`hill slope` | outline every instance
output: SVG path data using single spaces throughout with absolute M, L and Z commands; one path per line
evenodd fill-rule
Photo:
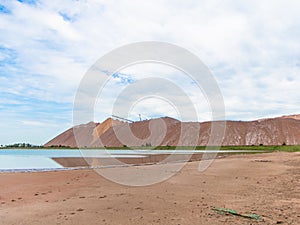
M 166 117 L 161 118 L 129 123 L 109 118 L 101 123 L 96 123 L 92 122 L 71 128 L 59 135 L 44 145 L 45 147 L 52 146 L 89 147 L 108 147 L 135 146 L 177 146 L 189 146 L 195 143 L 200 146 L 207 146 L 210 135 L 212 122 L 182 122 L 172 118 Z M 300 145 L 300 115 L 293 115 L 274 118 L 243 122 L 244 121 L 226 121 L 226 130 L 222 146 L 228 146 L 251 145 Z M 197 132 L 200 128 L 199 139 L 195 142 L 191 134 Z M 76 143 L 75 135 L 77 139 Z

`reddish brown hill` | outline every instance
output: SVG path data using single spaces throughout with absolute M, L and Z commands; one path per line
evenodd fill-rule
M 45 147 L 56 146 L 61 146 L 78 147 L 78 146 L 75 139 L 74 132 L 75 131 L 76 132 L 76 136 L 79 140 L 79 142 L 83 145 L 80 147 L 89 146 L 93 139 L 93 133 L 95 128 L 99 123 L 90 122 L 90 123 L 77 126 L 73 128 L 71 128 L 57 136 L 48 142 L 44 145 Z
M 165 143 L 170 139 L 174 141 L 174 146 L 178 141 L 176 134 L 175 129 L 180 126 L 181 122 L 172 118 L 166 117 L 162 118 L 142 121 L 130 123 L 125 123 L 121 125 L 111 127 L 111 128 L 100 137 L 103 146 L 111 147 L 112 146 L 125 146 L 123 145 L 132 146 L 139 146 L 152 145 L 150 146 L 166 145 Z M 175 135 L 175 137 L 171 137 Z
M 124 124 L 124 122 L 117 120 L 113 120 L 112 118 L 108 118 L 103 122 L 98 124 L 93 131 L 93 135 L 92 133 L 93 138 L 91 143 L 88 145 L 95 146 L 99 146 L 99 138 L 108 130 L 112 127 L 115 126 Z
M 289 118 L 293 119 L 300 120 L 300 114 L 296 114 L 294 115 L 282 116 L 282 118 Z
M 291 145 L 295 145 L 300 144 L 300 120 L 279 118 L 272 119 L 268 119 L 246 122 L 240 122 L 228 121 L 226 127 L 226 132 L 224 142 L 223 140 L 224 145 L 280 145 L 284 144 Z
M 78 142 L 81 147 L 101 147 L 105 146 L 109 147 L 132 146 L 143 146 L 147 145 L 156 146 L 188 146 L 196 144 L 204 146 L 208 144 L 210 136 L 212 122 L 205 122 L 201 123 L 195 122 L 183 122 L 167 117 L 130 123 L 113 120 L 110 118 L 101 123 L 90 123 L 75 127 L 76 136 L 78 141 L 77 145 L 74 137 L 74 132 L 72 128 L 59 135 L 44 146 L 77 146 Z M 300 144 L 300 124 L 299 115 L 294 115 L 268 119 L 264 119 L 246 122 L 238 121 L 226 121 L 226 131 L 222 145 L 226 146 L 243 145 L 280 145 L 284 144 L 291 145 L 295 145 Z M 200 130 L 199 137 L 196 143 L 193 138 L 194 134 Z

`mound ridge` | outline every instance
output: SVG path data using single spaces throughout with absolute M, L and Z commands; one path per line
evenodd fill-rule
M 202 146 L 206 146 L 209 141 L 212 123 L 220 123 L 220 121 L 210 122 L 184 122 L 168 117 L 163 117 L 154 119 L 134 122 L 130 123 L 109 118 L 101 123 L 90 122 L 86 124 L 79 125 L 69 129 L 55 137 L 44 145 L 45 147 L 54 146 L 83 147 L 112 147 L 133 146 L 190 146 L 195 144 L 195 140 L 193 140 L 193 132 L 198 132 L 200 130 L 197 145 Z M 292 115 L 273 118 L 269 118 L 250 121 L 226 121 L 226 126 L 225 135 L 222 144 L 224 146 L 255 145 L 300 145 L 300 115 Z M 77 139 L 76 143 L 75 135 Z

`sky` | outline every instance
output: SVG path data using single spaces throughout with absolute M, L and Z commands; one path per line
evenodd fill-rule
M 226 114 L 226 118 L 232 120 L 251 120 L 261 118 L 300 113 L 300 41 L 300 2 L 297 0 L 279 1 L 189 0 L 185 1 L 173 0 L 136 1 L 68 0 L 0 0 L 0 145 L 22 142 L 37 144 L 43 144 L 61 132 L 73 126 L 73 103 L 80 81 L 88 70 L 100 57 L 118 47 L 136 42 L 147 41 L 161 41 L 181 46 L 199 57 L 210 70 L 218 83 L 224 99 Z M 171 80 L 185 90 L 197 109 L 199 121 L 209 120 L 211 115 L 203 94 L 179 71 L 164 65 L 147 64 L 128 67 L 115 74 L 102 92 L 102 98 L 95 106 L 95 121 L 102 121 L 112 113 L 113 102 L 118 98 L 118 94 L 129 85 L 134 85 L 138 80 L 148 77 L 164 77 Z M 169 116 L 181 118 L 170 102 L 151 96 L 134 103 L 127 117 L 136 120 L 139 114 L 145 119 L 161 116 Z M 158 96 L 162 93 L 177 95 L 167 85 L 163 90 L 157 90 Z M 138 93 L 143 93 L 149 86 L 145 85 Z M 179 104 L 182 96 L 178 96 Z

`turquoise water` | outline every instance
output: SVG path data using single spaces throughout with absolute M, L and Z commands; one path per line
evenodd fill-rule
M 52 158 L 65 157 L 103 157 L 101 158 L 110 157 L 145 157 L 142 155 L 137 155 L 129 152 L 125 152 L 121 150 L 106 152 L 106 150 L 84 150 L 84 154 L 79 150 L 69 150 L 53 149 L 49 150 L 39 149 L 26 149 L 22 150 L 18 149 L 8 149 L 0 150 L 0 172 L 23 171 L 46 170 L 50 170 L 65 169 L 61 165 L 55 162 Z
M 11 170 L 30 170 L 37 169 L 35 170 L 42 169 L 55 169 L 63 168 L 62 166 L 50 158 L 45 157 L 41 156 L 21 156 L 17 155 L 13 156 L 1 155 L 0 158 L 0 171 Z
M 0 172 L 15 171 L 47 170 L 65 169 L 61 165 L 55 162 L 52 158 L 65 157 L 99 157 L 103 158 L 110 157 L 120 157 L 124 158 L 126 157 L 135 158 L 144 157 L 150 154 L 184 154 L 203 153 L 207 151 L 202 150 L 194 150 L 196 151 L 188 150 L 122 150 L 107 150 L 103 149 L 95 150 L 82 150 L 82 151 L 74 149 L 63 150 L 61 149 L 26 149 L 22 150 L 18 149 L 2 149 L 0 152 Z M 225 151 L 222 150 L 222 153 L 243 152 L 249 152 L 247 151 L 227 150 Z M 210 152 L 214 153 L 219 151 L 214 151 L 210 150 Z

